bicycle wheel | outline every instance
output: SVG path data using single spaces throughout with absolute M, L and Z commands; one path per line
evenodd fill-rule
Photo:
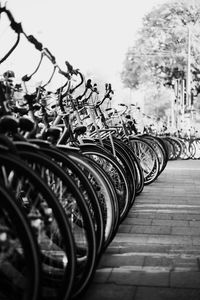
M 75 251 L 73 238 L 68 221 L 62 207 L 52 192 L 38 175 L 33 172 L 24 162 L 15 155 L 10 154 L 8 149 L 0 147 L 0 180 L 14 195 L 28 217 L 37 239 L 42 260 L 42 298 L 46 299 L 69 299 L 74 281 L 76 261 L 75 260 Z M 54 261 L 58 262 L 55 266 L 53 265 Z M 46 260 L 43 259 L 44 256 Z
M 55 194 L 57 198 L 64 210 L 68 219 L 74 239 L 76 247 L 77 271 L 75 275 L 75 279 L 72 293 L 73 297 L 76 297 L 82 293 L 89 283 L 94 273 L 96 261 L 96 245 L 95 230 L 89 210 L 80 192 L 75 184 L 69 176 L 62 169 L 58 164 L 54 162 L 47 156 L 46 156 L 38 150 L 32 144 L 20 142 L 14 142 L 21 158 L 28 163 L 31 168 L 47 183 Z
M 162 173 L 165 168 L 167 164 L 167 156 L 165 151 L 158 138 L 150 135 L 145 134 L 144 136 L 143 134 L 141 138 L 148 141 L 152 146 L 155 150 L 158 156 L 159 162 L 159 176 Z
M 132 148 L 139 160 L 144 174 L 144 184 L 146 185 L 152 183 L 157 177 L 159 173 L 159 169 L 160 169 L 158 156 L 153 148 L 148 142 L 138 138 L 131 137 L 129 140 L 129 144 Z
M 127 151 L 124 150 L 123 146 L 120 144 L 114 139 L 113 138 L 113 142 L 115 149 L 116 156 L 115 156 L 123 168 L 126 174 L 127 182 L 128 180 L 128 185 L 130 190 L 129 207 L 127 210 L 126 214 L 124 214 L 123 219 L 125 218 L 130 208 L 134 202 L 135 201 L 136 191 L 136 172 L 134 163 L 131 159 L 127 152 Z M 109 140 L 103 140 L 103 144 L 106 149 L 108 149 L 112 154 L 112 146 Z
M 199 138 L 196 138 L 192 140 L 189 140 L 188 151 L 189 149 L 190 158 L 195 159 L 199 159 L 200 157 L 200 147 Z
M 91 215 L 95 230 L 97 247 L 97 254 L 100 255 L 103 242 L 104 238 L 104 226 L 102 213 L 98 198 L 93 187 L 88 179 L 78 165 L 71 159 L 67 155 L 67 154 L 57 148 L 52 146 L 49 143 L 41 141 L 33 140 L 31 142 L 36 144 L 40 147 L 40 151 L 47 155 L 57 162 L 62 169 L 71 177 L 76 184 L 78 188 L 85 200 L 85 202 L 88 206 Z
M 6 189 L 0 185 L 0 262 L 0 298 L 7 300 L 15 299 L 18 300 L 39 300 L 41 296 L 40 282 L 41 280 L 41 269 L 38 245 L 28 219 L 12 194 Z
M 180 156 L 182 152 L 182 145 L 180 141 L 177 138 L 169 136 L 164 138 L 169 144 L 170 144 L 172 148 L 172 152 L 171 152 L 172 154 L 170 158 L 172 160 L 177 160 Z
M 115 187 L 119 203 L 120 217 L 120 222 L 124 219 L 124 215 L 126 215 L 129 208 L 130 200 L 130 193 L 131 193 L 126 176 L 126 174 L 121 166 L 115 158 L 107 151 L 104 148 L 94 144 L 81 144 L 80 147 L 81 152 L 85 155 L 93 159 L 104 169 L 109 176 Z
M 97 194 L 98 198 L 101 208 L 103 217 L 104 227 L 104 236 L 103 251 L 111 241 L 119 223 L 119 209 L 117 197 L 114 187 L 108 176 L 93 159 L 87 157 L 80 153 L 80 151 L 76 148 L 68 147 L 59 145 L 58 148 L 65 153 L 80 167 L 91 183 Z
M 187 139 L 179 138 L 179 141 L 182 145 L 182 151 L 180 157 L 180 159 L 185 160 L 187 160 L 191 158 L 191 155 L 189 149 L 189 141 Z
M 136 195 L 138 195 L 143 191 L 144 185 L 144 176 L 143 171 L 140 164 L 138 157 L 135 154 L 132 148 L 129 144 L 129 141 L 127 140 L 126 139 L 121 141 L 122 140 L 117 139 L 117 143 L 121 143 L 120 144 L 124 149 L 125 153 L 126 151 L 130 157 L 130 158 L 134 165 L 135 173 L 134 171 L 136 178 Z

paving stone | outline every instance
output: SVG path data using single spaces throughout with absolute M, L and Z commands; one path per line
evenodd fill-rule
M 113 270 L 110 277 L 108 278 L 108 282 L 116 283 L 119 284 L 132 285 L 153 286 L 168 286 L 169 284 L 169 269 L 165 268 L 157 267 L 159 268 L 151 268 L 153 267 L 147 268 L 137 268 L 131 269 L 131 267 L 126 267 L 121 268 L 113 268 Z M 142 270 L 147 270 L 145 271 Z
M 152 219 L 147 219 L 133 218 L 129 218 L 129 217 L 125 219 L 123 223 L 123 225 L 128 225 L 139 224 L 143 224 L 150 225 L 152 223 Z
M 160 288 L 150 287 L 138 287 L 135 295 L 134 300 L 199 300 L 200 298 L 200 289 L 184 289 L 170 288 L 166 288 L 158 287 Z
M 179 213 L 175 212 L 172 217 L 174 219 L 179 220 L 177 219 L 183 220 L 187 220 L 189 221 L 189 225 L 192 226 L 200 226 L 200 210 L 194 210 L 196 211 L 188 212 L 189 211 Z
M 200 245 L 200 238 L 198 237 L 192 237 L 192 244 L 195 245 Z
M 121 224 L 119 227 L 118 232 L 121 233 L 129 233 L 131 231 L 132 225 Z
M 132 213 L 130 210 L 130 213 L 128 215 L 129 218 L 133 218 L 148 219 L 152 219 L 156 217 L 156 213 L 151 213 L 147 212 L 145 213 L 141 212 L 137 212 L 135 209 Z
M 130 266 L 142 266 L 144 263 L 144 256 L 142 255 L 136 255 L 133 253 L 122 253 L 120 254 L 105 254 L 101 259 L 98 268 L 105 267 L 113 267 Z
M 118 233 L 115 237 L 115 241 L 114 242 L 119 244 L 117 245 L 123 245 L 125 243 L 139 244 L 143 244 L 146 243 L 149 237 L 147 235 L 137 234 L 132 235 L 134 234 L 122 233 Z
M 169 226 L 142 226 L 134 225 L 136 226 L 132 226 L 131 230 L 130 228 L 130 233 L 135 233 L 152 234 L 170 234 L 171 230 L 171 227 Z
M 176 271 L 170 273 L 170 286 L 174 287 L 189 288 L 200 288 L 200 272 L 191 272 L 193 271 L 187 272 L 180 272 Z
M 171 252 L 169 251 L 173 251 L 172 249 L 172 245 L 167 245 L 149 244 L 130 244 L 126 243 L 128 244 L 118 247 L 119 252 L 121 253 L 125 253 L 132 252 L 141 254 L 143 253 L 147 254 L 151 254 L 158 253 L 162 255 Z M 199 251 L 199 246 L 198 249 Z M 108 250 L 109 252 L 109 249 Z
M 200 233 L 200 227 L 194 227 L 190 226 L 192 227 L 172 227 L 172 234 L 183 235 L 196 236 L 198 235 L 199 237 Z
M 185 272 L 192 271 L 199 271 L 198 256 L 192 255 L 181 254 L 181 255 L 174 257 L 173 262 L 173 267 L 175 271 L 181 270 L 181 269 L 185 271 Z
M 171 245 L 171 248 L 169 252 L 172 253 L 178 253 L 186 255 L 193 255 L 191 254 L 198 256 L 200 255 L 200 247 L 198 245 L 194 245 L 193 243 L 189 244 L 187 244 Z M 192 242 L 193 241 L 193 239 L 198 239 L 198 240 L 200 239 L 196 237 L 192 237 Z
M 94 282 L 103 283 L 107 281 L 112 272 L 112 268 L 107 268 L 99 269 L 97 266 L 96 272 L 95 272 L 93 280 Z
M 172 300 L 200 300 L 200 224 L 200 186 L 199 182 L 200 174 L 200 160 L 197 161 L 189 160 L 187 161 L 170 161 L 164 171 L 156 181 L 150 185 L 145 186 L 143 192 L 135 199 L 135 203 L 130 210 L 127 217 L 120 226 L 117 234 L 103 255 L 97 267 L 93 281 L 87 291 L 86 296 L 77 300 Z
M 191 226 L 200 228 L 200 221 L 192 220 L 193 221 L 189 221 L 189 225 Z
M 167 226 L 165 225 L 172 226 L 188 226 L 189 224 L 190 223 L 186 220 L 187 221 L 177 220 L 159 220 L 155 219 L 157 220 L 154 219 L 152 222 L 152 225 L 160 225 Z
M 156 212 L 155 217 L 157 219 L 161 219 L 165 220 L 168 219 L 172 219 L 173 217 L 170 212 L 162 213 Z
M 173 269 L 174 264 L 173 261 L 173 257 L 170 257 L 170 254 L 168 257 L 154 254 L 155 255 L 150 256 L 150 255 L 145 257 L 144 264 L 144 266 L 162 266 L 169 267 L 170 270 Z
M 112 242 L 106 250 L 103 255 L 109 253 L 113 253 L 111 254 L 116 253 L 120 253 L 120 252 L 122 248 L 120 245 L 116 244 L 113 242 Z
M 136 287 L 132 286 L 127 286 L 111 284 L 92 284 L 89 290 L 88 290 L 84 296 L 78 298 L 78 300 L 113 300 L 120 299 L 129 300 L 133 300 L 136 292 Z
M 192 244 L 192 237 L 188 236 L 181 236 L 163 235 L 153 235 L 151 236 L 149 235 L 147 242 L 148 243 L 166 244 L 172 244 L 177 245 L 181 244 L 186 245 Z

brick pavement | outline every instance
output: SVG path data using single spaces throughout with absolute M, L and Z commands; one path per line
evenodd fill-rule
M 184 300 L 200 300 L 200 183 L 200 161 L 193 160 L 181 161 L 169 161 L 166 169 L 154 183 L 145 187 L 142 193 L 137 198 L 127 217 L 121 225 L 116 236 L 102 257 L 95 274 L 94 279 L 86 293 L 80 300 Z

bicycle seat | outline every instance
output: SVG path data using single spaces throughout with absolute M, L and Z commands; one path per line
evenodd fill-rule
M 29 132 L 33 130 L 35 125 L 33 121 L 30 118 L 26 117 L 20 117 L 19 120 L 19 126 L 20 130 L 24 131 Z
M 52 137 L 53 139 L 57 139 L 59 138 L 62 131 L 61 128 L 55 127 L 51 127 L 47 129 L 45 134 L 47 138 L 48 137 Z
M 9 115 L 4 115 L 6 116 L 2 116 L 0 120 L 0 133 L 11 133 L 9 132 L 13 133 L 17 133 L 19 124 L 19 122 L 17 118 L 13 116 Z
M 15 113 L 19 113 L 20 116 L 27 115 L 28 111 L 28 109 L 23 107 L 19 107 L 15 106 L 14 108 L 13 106 L 13 112 Z
M 74 131 L 74 134 L 78 136 L 85 133 L 87 129 L 87 127 L 83 125 L 82 126 L 78 126 L 74 129 L 73 133 Z

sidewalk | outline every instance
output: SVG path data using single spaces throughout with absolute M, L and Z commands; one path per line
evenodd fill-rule
M 128 216 L 120 226 L 118 233 L 104 254 L 99 264 L 93 281 L 85 294 L 80 300 L 200 300 L 200 161 L 192 160 L 186 161 L 170 161 L 164 171 L 160 176 L 157 181 L 150 185 L 145 187 L 141 195 L 137 197 L 135 203 L 129 213 Z

